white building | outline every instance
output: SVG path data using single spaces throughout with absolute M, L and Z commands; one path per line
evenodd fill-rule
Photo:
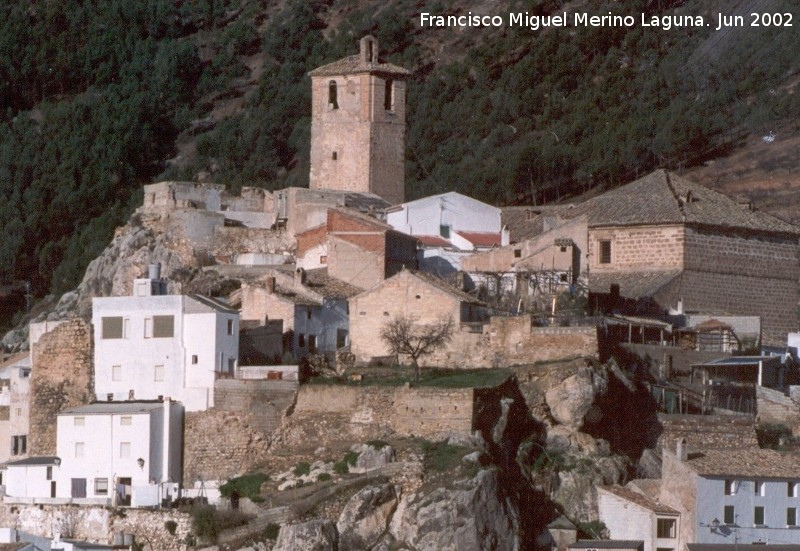
M 0 463 L 11 460 L 21 459 L 27 456 L 27 441 L 29 430 L 30 389 L 31 360 L 28 353 L 21 353 L 12 357 L 0 366 Z
M 164 498 L 176 496 L 182 476 L 181 460 L 183 439 L 182 432 L 184 411 L 182 404 L 166 399 L 162 402 L 103 402 L 67 409 L 57 416 L 57 452 L 61 461 L 55 493 L 58 498 L 84 499 L 111 504 L 138 507 L 159 505 Z
M 54 456 L 38 456 L 4 463 L 2 478 L 5 488 L 5 495 L 23 499 L 34 498 L 56 498 L 57 481 L 60 459 Z
M 98 400 L 156 399 L 167 395 L 183 403 L 188 411 L 201 411 L 214 406 L 214 381 L 222 374 L 233 374 L 238 362 L 239 330 L 239 313 L 208 297 L 161 294 L 165 286 L 156 269 L 151 269 L 150 279 L 137 279 L 134 283 L 134 296 L 93 298 L 95 389 Z
M 598 518 L 607 526 L 611 540 L 642 540 L 644 545 L 643 551 L 677 551 L 678 547 L 680 524 L 680 512 L 666 505 L 626 487 L 616 486 L 599 486 L 597 490 Z
M 393 206 L 386 211 L 386 222 L 396 230 L 417 237 L 422 245 L 419 261 L 420 269 L 442 275 L 446 275 L 459 270 L 461 257 L 475 252 L 509 244 L 509 233 L 501 226 L 501 209 L 455 192 L 448 192 Z

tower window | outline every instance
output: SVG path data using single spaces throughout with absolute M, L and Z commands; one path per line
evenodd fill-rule
M 390 79 L 385 80 L 384 108 L 387 111 L 393 111 L 393 81 Z
M 338 101 L 337 84 L 335 80 L 331 80 L 329 83 L 329 101 L 328 101 L 330 109 L 338 109 Z
M 332 160 L 337 160 L 338 156 L 337 152 L 335 151 L 333 151 L 332 154 Z
M 611 240 L 600 240 L 599 243 L 600 254 L 599 257 L 599 264 L 610 264 L 612 259 L 611 246 Z

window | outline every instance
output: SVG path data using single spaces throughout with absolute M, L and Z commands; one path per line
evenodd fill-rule
M 159 315 L 157 316 L 153 316 L 152 327 L 152 336 L 155 338 L 172 338 L 174 335 L 174 315 Z
M 611 240 L 600 240 L 599 243 L 599 264 L 611 264 Z
M 76 442 L 75 445 L 75 459 L 79 459 L 84 457 L 84 452 L 85 444 L 82 442 Z
M 154 368 L 154 381 L 157 382 L 163 382 L 164 380 L 164 366 L 162 365 L 155 365 Z
M 514 258 L 521 258 L 521 250 L 519 249 L 514 249 Z
M 101 338 L 104 339 L 119 339 L 123 338 L 123 318 L 120 316 L 116 316 L 112 317 L 102 317 Z
M 333 151 L 332 154 L 331 159 L 335 161 L 339 158 L 338 157 L 337 151 Z
M 84 426 L 85 424 L 85 417 L 81 416 L 77 416 L 73 418 L 73 422 L 74 426 Z
M 112 381 L 117 382 L 122 381 L 122 376 L 121 365 L 115 365 L 113 366 L 112 367 Z
M 27 453 L 27 435 L 17 435 L 12 437 L 12 446 L 11 455 L 22 455 Z
M 724 495 L 735 495 L 737 490 L 737 484 L 735 480 L 724 480 Z
M 306 316 L 307 314 L 307 319 L 310 320 L 312 319 L 312 313 L 311 309 L 307 309 Z
M 798 497 L 798 488 L 796 483 L 794 482 L 788 482 L 787 485 L 787 497 Z
M 327 255 L 321 255 L 320 258 L 320 264 L 322 265 L 326 265 L 327 263 Z
M 316 352 L 316 335 L 309 335 L 308 339 L 309 351 L 309 352 L 314 353 Z
M 765 496 L 765 483 L 762 481 L 755 481 L 754 484 L 754 494 L 757 496 Z
M 121 416 L 120 419 L 120 425 L 123 426 L 131 426 L 132 424 L 132 416 Z
M 735 510 L 734 506 L 724 506 L 723 520 L 724 524 L 731 525 L 735 525 Z
M 192 355 L 191 359 L 191 363 L 194 365 L 196 365 L 198 362 L 198 356 L 196 355 Z
M 120 442 L 119 453 L 119 457 L 123 459 L 130 458 L 131 454 L 131 442 Z
M 754 509 L 754 525 L 764 525 L 764 506 L 755 506 Z
M 299 333 L 298 338 L 298 346 L 302 348 L 303 347 L 305 347 L 305 334 L 301 333 Z
M 235 358 L 229 358 L 228 361 L 228 373 L 232 374 L 235 372 L 236 360 Z
M 94 493 L 97 495 L 108 495 L 108 478 L 94 478 Z
M 450 229 L 451 229 L 449 225 L 440 225 L 440 235 L 445 238 L 448 239 L 450 238 Z
M 234 327 L 234 323 L 232 319 L 228 319 L 227 322 L 227 335 L 233 335 Z
M 46 469 L 46 480 L 51 481 L 53 478 L 53 467 L 51 466 L 47 466 Z
M 337 84 L 335 80 L 331 80 L 329 83 L 329 89 L 328 87 L 329 96 L 328 100 L 329 108 L 334 110 L 338 109 L 338 99 Z
M 666 519 L 659 518 L 657 521 L 657 538 L 676 538 L 675 530 L 676 531 L 676 519 Z
M 384 100 L 384 109 L 387 111 L 393 111 L 393 104 L 394 100 L 393 95 L 393 91 L 394 85 L 392 79 L 388 79 L 385 81 Z
M 786 522 L 788 527 L 797 526 L 797 508 L 787 508 L 787 520 Z

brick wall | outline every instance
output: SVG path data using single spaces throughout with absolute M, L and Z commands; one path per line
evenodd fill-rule
M 598 228 L 589 229 L 589 270 L 596 273 L 608 272 L 682 268 L 684 260 L 684 230 L 681 225 L 670 226 Z M 602 239 L 611 241 L 611 262 L 607 264 L 599 264 L 599 243 Z
M 56 424 L 57 414 L 65 409 L 90 403 L 95 398 L 93 384 L 93 346 L 91 325 L 80 319 L 74 319 L 57 326 L 54 330 L 42 336 L 32 349 L 30 432 L 28 443 L 28 451 L 30 455 L 56 455 Z

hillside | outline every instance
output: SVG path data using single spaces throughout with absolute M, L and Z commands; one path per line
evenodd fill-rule
M 113 0 L 96 9 L 77 1 L 37 3 L 17 0 L 1 7 L 0 46 L 7 54 L 0 63 L 0 280 L 9 297 L 0 299 L 0 325 L 9 326 L 24 303 L 19 292 L 29 280 L 35 297 L 71 290 L 138 202 L 141 184 L 164 178 L 199 179 L 232 186 L 253 185 L 274 189 L 307 182 L 310 98 L 307 70 L 355 52 L 357 39 L 369 32 L 378 38 L 383 58 L 414 70 L 408 93 L 406 193 L 411 198 L 453 189 L 496 204 L 542 203 L 618 185 L 659 166 L 692 171 L 700 181 L 752 196 L 757 205 L 794 221 L 800 216 L 788 207 L 797 184 L 791 161 L 800 103 L 795 92 L 800 37 L 790 26 L 729 29 L 682 27 L 667 31 L 643 28 L 532 29 L 516 27 L 419 28 L 420 11 L 447 14 L 528 11 L 532 16 L 572 12 L 661 15 L 700 14 L 715 22 L 718 4 L 706 0 L 606 2 L 592 0 L 480 2 L 445 0 L 435 2 L 206 0 L 194 2 Z M 787 9 L 775 0 L 739 0 L 729 4 L 730 14 Z M 769 151 L 784 149 L 785 155 L 766 155 L 760 137 L 774 131 L 778 137 Z

